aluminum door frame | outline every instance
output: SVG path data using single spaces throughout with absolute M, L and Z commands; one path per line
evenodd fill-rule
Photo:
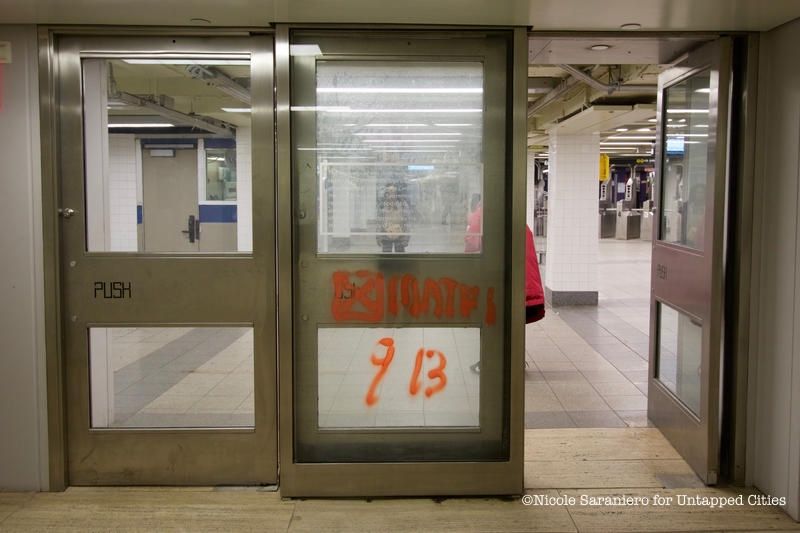
M 506 257 L 512 266 L 506 270 L 505 297 L 505 325 L 505 350 L 511 372 L 506 376 L 509 392 L 508 417 L 509 447 L 507 460 L 487 462 L 438 462 L 300 463 L 296 461 L 294 449 L 294 349 L 293 340 L 295 308 L 293 299 L 295 242 L 293 238 L 297 215 L 294 211 L 290 98 L 290 26 L 279 25 L 276 30 L 276 60 L 278 145 L 277 156 L 278 170 L 279 336 L 281 420 L 280 425 L 281 493 L 285 496 L 344 496 L 520 494 L 523 486 L 524 390 L 524 244 L 527 119 L 527 33 L 525 27 L 507 31 L 507 71 L 509 80 L 506 116 L 507 141 L 506 146 Z M 481 37 L 486 32 L 452 31 L 453 36 Z M 434 36 L 440 40 L 444 31 L 439 29 Z M 502 34 L 503 30 L 492 29 L 492 33 Z M 408 30 L 403 38 L 413 38 Z M 417 36 L 424 37 L 424 32 L 417 32 Z M 332 31 L 331 36 L 343 34 Z
M 660 74 L 657 113 L 656 175 L 655 208 L 659 218 L 653 226 L 652 247 L 649 370 L 648 375 L 648 416 L 706 484 L 716 484 L 719 476 L 720 424 L 720 372 L 723 342 L 725 219 L 728 172 L 728 155 L 732 57 L 732 42 L 730 38 L 722 37 L 689 53 L 684 61 Z M 662 181 L 665 150 L 666 116 L 664 92 L 670 87 L 706 70 L 710 71 L 711 77 L 706 198 L 704 246 L 702 251 L 661 241 L 659 237 L 662 224 Z M 695 414 L 657 379 L 658 365 L 659 324 L 658 303 L 667 304 L 702 324 L 702 338 L 700 412 Z
M 134 31 L 122 36 L 111 36 L 108 30 L 94 30 L 82 34 L 50 35 L 54 48 L 48 51 L 50 89 L 47 128 L 56 146 L 44 148 L 56 157 L 52 160 L 57 208 L 79 206 L 77 216 L 67 219 L 59 218 L 53 236 L 61 253 L 54 283 L 60 285 L 59 362 L 48 366 L 48 372 L 61 365 L 63 383 L 57 385 L 63 407 L 64 485 L 112 484 L 143 485 L 273 484 L 277 482 L 277 393 L 275 291 L 275 235 L 273 69 L 273 43 L 271 35 L 195 33 L 163 30 L 154 33 Z M 87 252 L 85 243 L 82 92 L 81 57 L 128 57 L 134 55 L 250 53 L 253 104 L 252 145 L 264 148 L 252 151 L 252 165 L 253 229 L 253 252 L 248 254 Z M 87 329 L 92 326 L 134 326 L 253 326 L 254 336 L 255 424 L 253 428 L 89 429 L 89 402 Z M 140 288 L 133 312 L 105 303 L 95 304 L 82 296 L 93 279 L 111 276 L 131 280 Z M 60 486 L 59 473 L 51 468 L 51 475 Z M 58 413 L 51 413 L 51 426 Z M 173 285 L 183 288 L 179 295 Z

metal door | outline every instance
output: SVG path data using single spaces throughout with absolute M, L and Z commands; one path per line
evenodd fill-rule
M 513 228 L 522 228 L 524 213 L 512 199 L 510 117 L 510 32 L 441 34 L 374 32 L 327 33 L 310 31 L 293 33 L 291 44 L 291 76 L 292 180 L 294 246 L 293 355 L 282 367 L 294 390 L 285 412 L 282 446 L 282 492 L 291 495 L 385 495 L 447 493 L 509 493 L 521 489 L 517 434 L 511 422 L 523 400 L 512 395 L 521 371 L 522 291 L 511 292 L 512 279 L 520 283 L 522 271 L 507 267 L 521 250 Z M 524 51 L 524 33 L 517 42 Z
M 692 52 L 680 63 L 662 73 L 659 78 L 657 164 L 657 210 L 659 221 L 655 224 L 653 243 L 648 415 L 706 484 L 716 484 L 719 463 L 720 370 L 722 352 L 724 227 L 728 152 L 731 55 L 731 41 L 725 37 Z
M 60 234 L 68 480 L 71 485 L 112 484 L 162 484 L 175 485 L 277 483 L 276 380 L 272 38 L 267 36 L 207 37 L 163 36 L 132 37 L 70 36 L 57 40 L 57 98 L 60 156 Z M 170 196 L 175 192 L 166 176 L 163 191 L 158 178 L 142 183 L 143 155 L 181 161 L 195 154 L 198 183 L 232 191 L 238 187 L 239 196 L 203 204 L 212 224 L 237 220 L 236 252 L 221 249 L 203 253 L 184 245 L 198 221 L 185 225 L 186 235 L 168 240 L 157 254 L 143 246 L 141 222 L 150 210 L 180 208 Z M 237 176 L 225 172 L 226 184 L 205 174 L 206 163 L 224 157 L 198 148 L 228 145 L 240 162 Z M 197 208 L 197 189 L 191 189 L 192 203 Z M 159 231 L 180 232 L 183 228 L 162 227 Z

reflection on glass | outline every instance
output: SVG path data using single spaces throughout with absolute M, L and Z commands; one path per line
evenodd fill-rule
M 697 415 L 700 411 L 702 338 L 702 327 L 688 316 L 666 305 L 659 302 L 658 307 L 659 340 L 658 351 L 658 365 L 656 377 L 690 409 Z
M 236 183 L 236 150 L 235 145 L 231 148 L 212 148 L 208 146 L 208 141 L 205 145 L 206 175 L 206 200 L 217 201 L 235 201 L 237 196 Z
M 209 327 L 187 328 L 165 327 L 118 327 L 114 328 L 89 328 L 90 352 L 91 424 L 93 428 L 168 427 L 252 427 L 254 423 L 253 329 L 237 327 Z
M 82 63 L 86 199 L 87 250 L 94 252 L 252 252 L 250 77 L 249 56 L 234 59 L 189 58 L 84 59 Z
M 463 62 L 420 63 L 401 61 L 321 61 L 316 62 L 316 106 L 295 106 L 294 112 L 316 112 L 316 145 L 298 148 L 316 153 L 319 198 L 318 207 L 318 252 L 323 253 L 473 253 L 481 252 L 483 175 L 482 152 L 483 68 L 481 63 Z
M 479 425 L 480 375 L 470 368 L 480 360 L 480 328 L 407 328 L 319 328 L 318 333 L 318 416 L 320 428 L 407 427 L 433 427 L 440 426 L 475 427 Z
M 660 237 L 663 241 L 702 250 L 704 246 L 706 191 L 708 168 L 708 151 L 710 72 L 704 71 L 665 90 L 665 108 L 663 159 L 663 171 L 661 200 L 662 210 Z

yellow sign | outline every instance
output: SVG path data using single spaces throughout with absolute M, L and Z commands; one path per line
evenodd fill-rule
M 608 181 L 610 177 L 610 160 L 608 154 L 601 154 L 599 164 L 599 180 L 602 182 Z

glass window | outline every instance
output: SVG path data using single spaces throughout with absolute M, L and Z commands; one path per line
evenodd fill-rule
M 656 377 L 690 409 L 697 415 L 700 411 L 702 346 L 702 325 L 687 315 L 658 301 L 658 363 Z
M 217 427 L 254 427 L 253 329 L 239 327 L 97 327 L 89 329 L 90 360 L 91 414 L 93 428 L 170 427 L 212 428 Z
M 662 126 L 665 130 L 663 152 L 663 172 L 661 198 L 662 211 L 660 237 L 663 241 L 702 250 L 704 246 L 707 176 L 708 172 L 708 144 L 710 97 L 710 71 L 704 71 L 665 90 L 664 119 Z
M 207 144 L 205 150 L 206 172 L 206 192 L 205 199 L 211 201 L 235 201 L 237 196 L 236 183 L 236 148 L 209 148 Z
M 190 58 L 129 58 L 111 59 L 87 58 L 82 61 L 84 143 L 85 157 L 87 250 L 91 252 L 252 252 L 252 222 L 250 86 L 250 56 L 222 56 Z
M 409 327 L 405 328 L 319 328 L 318 333 L 318 419 L 320 428 L 435 427 L 449 426 L 474 427 L 479 426 L 480 375 L 471 368 L 478 363 L 480 355 L 480 328 Z
M 296 112 L 316 112 L 316 138 L 314 144 L 300 145 L 299 151 L 315 151 L 318 180 L 318 253 L 480 253 L 482 246 L 483 224 L 482 210 L 483 178 L 482 134 L 483 130 L 483 64 L 478 62 L 341 61 L 319 60 L 316 64 L 316 107 L 293 107 Z

